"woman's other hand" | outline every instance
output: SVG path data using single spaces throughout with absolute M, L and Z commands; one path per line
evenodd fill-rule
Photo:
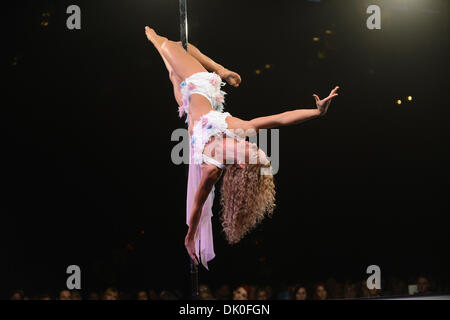
M 185 240 L 185 246 L 188 253 L 191 259 L 194 261 L 195 265 L 197 265 L 199 264 L 198 259 L 196 255 L 195 244 L 195 242 L 193 238 L 189 237 L 189 235 L 186 235 Z
M 314 97 L 316 101 L 317 108 L 319 111 L 321 116 L 322 115 L 326 114 L 326 113 L 331 102 L 334 97 L 338 96 L 337 91 L 339 88 L 339 86 L 336 86 L 331 92 L 328 97 L 327 97 L 322 100 L 315 94 L 313 94 Z
M 235 86 L 233 87 L 238 87 L 242 81 L 241 76 L 237 73 L 232 71 L 225 68 L 222 68 L 216 71 L 217 74 L 230 85 Z

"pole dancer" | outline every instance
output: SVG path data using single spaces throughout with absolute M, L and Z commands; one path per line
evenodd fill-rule
M 157 34 L 154 29 L 147 26 L 145 30 L 146 35 L 160 54 L 169 73 L 169 78 L 173 85 L 174 96 L 179 106 L 178 111 L 180 119 L 185 115 L 190 138 L 190 155 L 187 200 L 187 223 L 189 228 L 185 238 L 185 247 L 195 265 L 199 265 L 199 257 L 203 266 L 208 269 L 207 263 L 214 258 L 211 221 L 215 184 L 223 174 L 220 202 L 222 206 L 221 222 L 227 241 L 231 244 L 237 243 L 265 217 L 272 214 L 275 206 L 275 190 L 270 162 L 263 151 L 254 144 L 246 141 L 245 137 L 255 134 L 261 129 L 267 129 L 293 125 L 325 115 L 333 98 L 337 96 L 339 87 L 335 87 L 327 98 L 321 99 L 313 93 L 316 104 L 316 109 L 298 109 L 264 117 L 258 117 L 248 121 L 240 119 L 223 110 L 225 92 L 220 89 L 226 84 L 222 79 L 234 87 L 238 87 L 242 81 L 240 75 L 224 67 L 205 55 L 197 48 L 189 43 L 186 52 L 180 42 L 175 42 Z

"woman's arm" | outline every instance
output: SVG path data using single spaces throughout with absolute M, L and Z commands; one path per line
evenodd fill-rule
M 298 124 L 305 121 L 321 116 L 319 109 L 298 109 L 269 116 L 260 117 L 250 120 L 251 124 L 257 129 L 255 130 L 264 129 L 277 128 L 282 126 L 286 126 Z
M 338 96 L 337 91 L 340 87 L 336 87 L 336 88 L 332 90 L 329 96 L 322 100 L 316 95 L 313 95 L 316 101 L 317 109 L 299 109 L 285 112 L 269 116 L 256 118 L 249 121 L 256 130 L 263 129 L 276 128 L 276 127 L 293 125 L 315 118 L 320 116 L 325 115 L 331 102 L 334 97 Z
M 185 238 L 185 246 L 191 259 L 198 265 L 198 259 L 196 256 L 194 239 L 195 241 L 195 235 L 197 231 L 201 216 L 203 206 L 215 183 L 217 182 L 220 177 L 222 170 L 213 165 L 205 164 L 202 169 L 202 177 L 200 183 L 196 192 L 193 205 L 191 209 L 192 210 L 190 219 L 189 224 L 189 228 L 187 234 Z

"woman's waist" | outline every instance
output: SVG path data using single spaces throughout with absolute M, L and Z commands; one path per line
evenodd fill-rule
M 194 122 L 200 120 L 202 116 L 209 113 L 209 112 L 214 110 L 209 101 L 204 96 L 197 94 L 193 94 L 192 93 L 190 102 L 189 111 L 190 116 Z

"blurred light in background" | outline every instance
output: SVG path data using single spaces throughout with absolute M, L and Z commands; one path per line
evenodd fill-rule
M 321 51 L 318 51 L 317 55 L 319 59 L 325 59 L 326 57 L 325 52 Z
M 401 105 L 402 104 L 402 100 L 399 99 L 396 101 L 397 105 Z
M 408 96 L 407 100 L 408 98 L 408 101 L 412 101 L 413 100 L 412 96 Z
M 50 12 L 46 11 L 47 12 L 43 12 L 41 15 L 43 19 L 40 24 L 41 26 L 46 27 L 50 24 L 49 23 L 48 19 L 51 15 Z

